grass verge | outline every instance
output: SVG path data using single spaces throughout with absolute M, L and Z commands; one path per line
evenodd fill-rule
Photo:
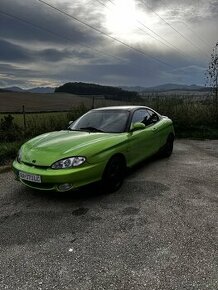
M 8 142 L 0 143 L 0 164 L 1 166 L 6 165 L 8 165 L 9 160 L 13 160 L 16 156 L 19 149 L 23 142 L 24 141 L 19 141 L 21 142 Z

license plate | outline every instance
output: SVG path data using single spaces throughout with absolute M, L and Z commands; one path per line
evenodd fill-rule
M 40 183 L 41 183 L 41 176 L 37 175 L 30 174 L 23 172 L 19 171 L 19 175 L 20 179 L 21 179 L 33 182 Z

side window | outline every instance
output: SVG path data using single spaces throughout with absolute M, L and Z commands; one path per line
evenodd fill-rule
M 150 117 L 150 116 L 147 110 L 143 109 L 138 109 L 140 110 L 135 111 L 132 118 L 132 124 L 137 123 L 135 122 L 140 122 L 145 124 L 146 126 L 146 123 Z
M 147 125 L 154 124 L 159 121 L 159 119 L 158 115 L 154 112 L 148 109 L 147 112 L 148 110 L 149 116 L 146 126 Z

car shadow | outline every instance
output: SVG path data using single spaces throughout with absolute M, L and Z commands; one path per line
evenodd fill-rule
M 39 197 L 42 199 L 56 200 L 63 201 L 82 201 L 89 199 L 93 199 L 104 195 L 104 193 L 101 187 L 100 183 L 97 182 L 74 190 L 64 192 L 48 191 L 44 191 L 32 189 L 27 189 L 29 193 L 35 197 Z
M 131 177 L 133 175 L 138 174 L 136 173 L 144 169 L 154 162 L 161 161 L 159 160 L 165 159 L 158 153 L 138 163 L 132 167 L 128 169 L 127 168 L 126 177 Z

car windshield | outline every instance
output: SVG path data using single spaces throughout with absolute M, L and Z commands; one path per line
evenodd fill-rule
M 94 110 L 87 113 L 81 117 L 72 124 L 69 127 L 70 130 L 81 130 L 93 132 L 119 133 L 124 132 L 126 128 L 129 113 L 128 111 L 120 110 L 113 110 L 109 109 L 111 110 Z

